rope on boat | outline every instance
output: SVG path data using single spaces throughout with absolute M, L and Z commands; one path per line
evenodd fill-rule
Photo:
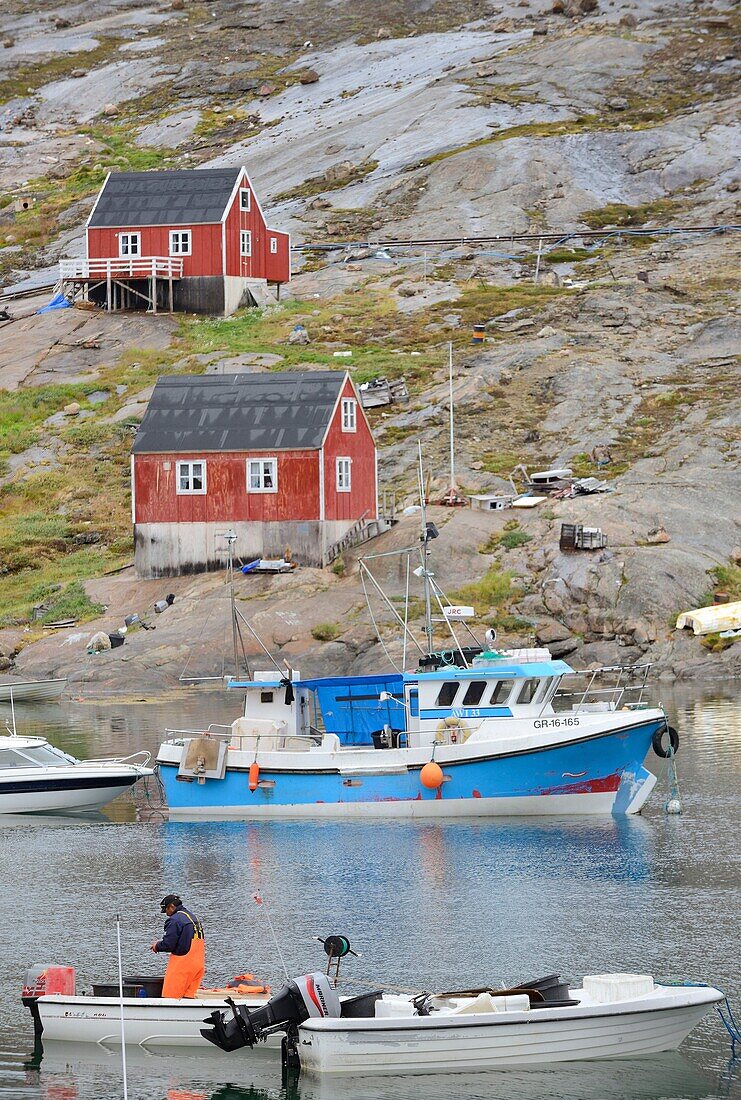
M 714 1006 L 731 1040 L 731 1060 L 736 1059 L 736 1043 L 741 1044 L 741 1028 L 736 1021 L 727 995 L 723 994 L 723 1001 Z M 708 983 L 689 980 L 668 980 L 659 983 L 666 986 L 704 988 L 719 988 Z
M 680 814 L 682 811 L 682 806 L 676 764 L 675 756 L 670 737 L 668 748 L 668 756 L 667 775 L 669 786 L 669 795 L 665 804 L 665 812 L 668 814 Z

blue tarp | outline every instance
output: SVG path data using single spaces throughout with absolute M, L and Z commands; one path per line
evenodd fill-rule
M 300 682 L 302 686 L 315 689 L 327 733 L 337 733 L 343 745 L 372 745 L 371 734 L 387 725 L 398 731 L 405 730 L 405 709 L 401 703 L 390 700 L 381 702 L 378 695 L 385 691 L 403 699 L 403 678 L 397 674 L 388 674 L 380 676 L 337 677 Z
M 61 309 L 71 308 L 72 304 L 63 293 L 60 292 L 52 298 L 52 300 L 45 306 L 37 310 L 37 314 L 41 314 Z

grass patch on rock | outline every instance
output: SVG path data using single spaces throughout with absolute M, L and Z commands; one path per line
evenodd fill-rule
M 312 637 L 316 640 L 324 642 L 335 640 L 340 635 L 341 630 L 338 624 L 329 622 L 318 624 L 312 628 L 311 633 Z

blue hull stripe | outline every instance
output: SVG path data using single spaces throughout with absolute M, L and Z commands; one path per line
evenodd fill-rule
M 449 708 L 435 708 L 420 711 L 420 719 L 442 719 L 449 718 L 472 719 L 488 717 L 512 717 L 512 710 L 507 707 L 489 707 L 475 708 L 459 707 Z

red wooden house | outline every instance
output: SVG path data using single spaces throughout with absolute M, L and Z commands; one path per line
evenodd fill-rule
M 290 242 L 288 234 L 268 227 L 256 193 L 243 167 L 208 169 L 109 173 L 97 198 L 86 227 L 87 258 L 60 262 L 61 280 L 86 289 L 90 297 L 112 308 L 174 309 L 227 315 L 240 306 L 260 302 L 269 283 L 277 286 L 290 280 Z
M 158 381 L 132 448 L 132 504 L 136 572 L 144 578 L 224 567 L 225 531 L 236 532 L 235 553 L 244 561 L 281 557 L 288 545 L 299 563 L 321 567 L 334 557 L 337 543 L 352 529 L 378 531 L 376 446 L 361 403 L 348 373 L 334 371 L 161 377 Z

